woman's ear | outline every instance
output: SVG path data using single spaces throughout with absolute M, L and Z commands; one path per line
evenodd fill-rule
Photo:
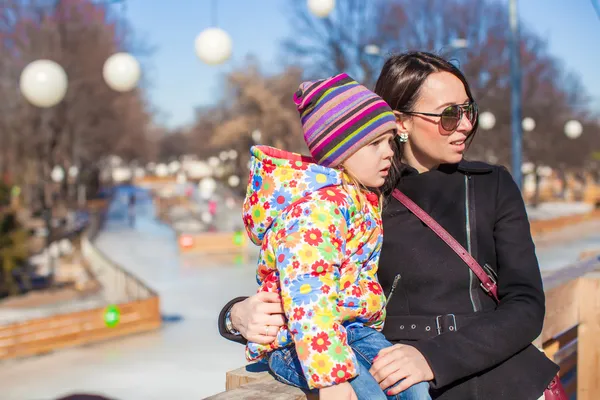
M 406 115 L 398 111 L 393 111 L 394 115 L 396 118 L 396 120 L 397 134 L 408 133 L 411 123 L 411 119 Z

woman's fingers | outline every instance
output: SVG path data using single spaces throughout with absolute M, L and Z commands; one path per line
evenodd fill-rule
M 382 390 L 386 390 L 400 381 L 405 380 L 401 382 L 403 382 L 412 377 L 409 370 L 400 365 L 396 365 L 396 369 L 390 373 L 381 381 L 379 383 Z
M 408 376 L 408 377 L 400 382 L 397 386 L 393 387 L 386 391 L 386 394 L 390 396 L 398 394 L 418 383 L 421 382 L 412 376 Z M 401 379 L 403 378 L 398 378 Z
M 270 344 L 277 338 L 274 336 L 256 335 L 251 337 L 247 338 L 249 341 L 254 342 L 260 344 Z
M 404 371 L 403 364 L 401 360 L 393 360 L 385 365 L 384 365 L 377 369 L 373 369 L 372 376 L 377 380 L 375 381 L 379 382 L 381 387 L 384 387 L 381 382 L 387 381 L 387 387 L 393 385 L 396 381 L 390 382 L 388 378 L 392 375 L 399 371 Z
M 272 314 L 274 315 L 269 315 L 265 324 L 266 325 L 274 327 L 275 328 L 270 328 L 277 330 L 281 325 L 282 327 L 285 323 L 285 319 L 284 315 L 280 314 Z
M 284 314 L 284 312 L 283 307 L 281 302 L 277 302 L 279 303 L 263 303 L 259 305 L 260 310 L 263 312 L 270 314 Z
M 402 345 L 395 345 L 390 347 L 382 349 L 375 358 L 369 371 L 373 376 L 380 375 L 382 369 L 393 362 L 402 358 Z
M 271 292 L 266 292 L 262 291 L 260 292 L 259 292 L 255 295 L 256 299 L 261 301 L 264 302 L 273 303 L 277 303 L 281 304 L 282 300 L 280 294 Z

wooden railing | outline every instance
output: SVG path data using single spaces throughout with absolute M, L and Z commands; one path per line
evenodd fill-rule
M 597 400 L 600 396 L 600 254 L 564 268 L 544 278 L 544 285 L 546 296 L 546 314 L 542 334 L 534 343 L 560 366 L 560 377 L 570 398 L 576 395 L 577 400 Z M 316 399 L 296 388 L 275 381 L 263 365 L 250 364 L 226 373 L 226 391 L 208 398 L 212 400 L 254 399 L 259 400 L 270 399 L 287 400 Z
M 117 307 L 120 315 L 118 323 L 114 326 L 105 322 L 105 307 L 61 314 L 0 326 L 0 360 L 44 353 L 57 349 L 106 340 L 112 338 L 156 329 L 161 326 L 161 319 L 158 294 L 121 266 L 111 260 L 96 247 L 93 242 L 102 224 L 102 218 L 97 214 L 91 220 L 87 232 L 82 236 L 81 249 L 84 259 L 104 288 L 105 306 L 112 305 Z

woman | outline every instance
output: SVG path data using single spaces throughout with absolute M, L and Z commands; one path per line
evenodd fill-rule
M 389 192 L 396 187 L 430 215 L 470 252 L 477 261 L 496 276 L 500 301 L 497 305 L 480 286 L 479 282 L 464 262 L 430 229 L 395 199 L 389 198 L 383 214 L 384 240 L 378 275 L 388 298 L 384 335 L 395 345 L 380 352 L 370 371 L 384 390 L 401 380 L 390 395 L 421 381 L 429 381 L 433 399 L 516 399 L 539 399 L 559 368 L 530 344 L 541 332 L 545 308 L 542 283 L 523 200 L 520 191 L 505 168 L 463 160 L 463 153 L 477 131 L 477 109 L 467 81 L 459 70 L 442 58 L 428 53 L 414 52 L 391 57 L 384 66 L 374 90 L 392 107 L 397 118 L 399 171 L 390 175 Z M 246 299 L 238 298 L 227 304 L 218 320 L 223 337 L 242 342 L 242 336 L 255 341 L 271 342 L 283 321 L 279 296 L 263 293 Z

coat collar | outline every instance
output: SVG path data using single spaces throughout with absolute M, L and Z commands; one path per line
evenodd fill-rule
M 463 159 L 457 164 L 443 164 L 438 167 L 438 170 L 448 173 L 451 173 L 457 171 L 464 173 L 479 174 L 484 174 L 489 173 L 493 171 L 493 166 L 489 164 L 483 162 L 477 161 L 469 161 Z M 419 175 L 418 171 L 414 168 L 404 163 L 402 166 L 403 167 L 402 176 L 413 175 Z
M 489 164 L 483 162 L 477 161 L 470 161 L 463 159 L 458 165 L 458 170 L 464 172 L 469 173 L 473 173 L 482 174 L 489 173 L 493 171 L 493 166 Z

